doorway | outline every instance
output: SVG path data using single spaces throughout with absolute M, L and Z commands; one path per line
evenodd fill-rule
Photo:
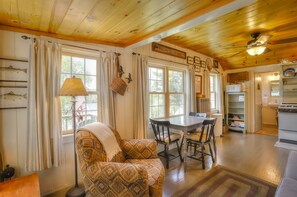
M 257 134 L 267 135 L 277 137 L 278 135 L 278 118 L 277 111 L 280 100 L 280 90 L 279 71 L 272 71 L 268 72 L 259 72 L 255 73 L 255 103 L 255 130 Z

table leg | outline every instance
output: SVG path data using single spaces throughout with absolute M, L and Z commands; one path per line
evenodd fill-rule
M 217 150 L 216 145 L 216 141 L 214 131 L 213 134 L 213 142 L 214 146 L 215 158 L 217 155 Z
M 186 172 L 186 167 L 187 153 L 187 131 L 183 131 L 183 135 L 184 133 L 183 138 L 183 155 L 184 169 Z

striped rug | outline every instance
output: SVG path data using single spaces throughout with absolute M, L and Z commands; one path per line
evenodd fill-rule
M 273 197 L 276 191 L 277 186 L 273 184 L 267 182 L 244 174 L 233 171 L 221 166 L 216 166 L 216 167 L 195 183 L 188 188 L 187 187 L 173 196 L 180 196 L 184 197 L 188 196 L 199 197 Z

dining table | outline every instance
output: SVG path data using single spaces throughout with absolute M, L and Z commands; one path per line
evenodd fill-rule
M 181 116 L 178 116 L 166 118 L 159 118 L 155 120 L 168 121 L 170 122 L 170 124 L 169 128 L 182 131 L 184 136 L 187 136 L 188 132 L 201 127 L 203 126 L 203 121 L 207 119 L 215 119 L 213 118 L 209 118 L 192 116 L 185 115 Z M 186 163 L 187 153 L 187 145 L 186 140 L 183 136 L 183 158 L 184 163 Z M 217 151 L 216 149 L 216 145 L 214 133 L 213 134 L 213 141 L 215 154 L 215 156 Z

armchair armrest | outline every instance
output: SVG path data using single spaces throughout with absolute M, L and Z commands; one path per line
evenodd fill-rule
M 86 172 L 84 177 L 84 182 L 88 184 L 87 191 L 87 195 L 96 196 L 106 195 L 111 194 L 118 196 L 148 196 L 149 194 L 148 177 L 148 173 L 142 165 L 138 165 L 127 163 L 105 162 L 96 162 L 86 168 Z
M 157 144 L 155 140 L 149 139 L 141 139 L 143 140 L 137 139 L 131 139 L 127 140 L 122 140 L 122 148 L 123 152 L 125 152 L 127 160 L 128 159 L 153 159 L 158 158 L 157 153 Z

